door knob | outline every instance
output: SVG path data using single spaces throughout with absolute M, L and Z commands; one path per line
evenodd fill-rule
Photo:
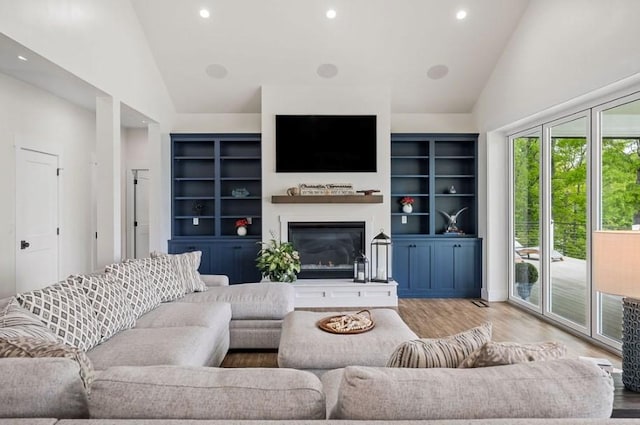
M 20 245 L 21 243 L 20 248 L 23 250 L 29 247 L 30 245 L 30 243 L 24 240 L 21 240 Z

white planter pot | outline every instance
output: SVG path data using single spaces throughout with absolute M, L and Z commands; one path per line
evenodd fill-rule
M 237 226 L 237 234 L 240 236 L 245 236 L 247 233 L 247 228 L 243 226 L 239 226 L 238 228 Z
M 402 206 L 402 211 L 406 213 L 412 213 L 413 209 L 411 204 L 407 204 Z

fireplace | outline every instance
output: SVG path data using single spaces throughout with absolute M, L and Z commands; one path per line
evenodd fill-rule
M 353 264 L 355 259 L 361 252 L 365 252 L 365 222 L 288 222 L 288 240 L 300 254 L 301 268 L 298 278 L 302 279 L 343 278 L 353 278 Z

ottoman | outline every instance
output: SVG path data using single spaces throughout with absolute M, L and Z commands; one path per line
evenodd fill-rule
M 375 327 L 369 331 L 357 334 L 333 334 L 319 329 L 316 325 L 317 321 L 326 317 L 347 313 L 348 312 L 326 312 L 294 311 L 287 314 L 284 319 L 278 352 L 278 366 L 282 368 L 290 368 L 307 370 L 321 376 L 325 371 L 354 365 L 365 366 L 385 366 L 397 346 L 401 343 L 418 337 L 404 322 L 394 309 L 370 309 L 371 315 L 375 323 Z

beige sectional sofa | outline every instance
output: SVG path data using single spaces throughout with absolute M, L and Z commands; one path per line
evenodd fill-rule
M 128 320 L 122 315 L 93 325 L 100 335 L 92 336 L 85 332 L 83 338 L 101 341 L 85 351 L 96 372 L 89 389 L 78 357 L 1 358 L 0 424 L 143 424 L 147 425 L 227 423 L 248 424 L 394 423 L 485 424 L 594 424 L 627 423 L 623 420 L 609 419 L 613 401 L 613 382 L 609 375 L 593 364 L 574 359 L 562 359 L 474 369 L 413 369 L 355 366 L 327 371 L 321 378 L 311 372 L 289 368 L 245 368 L 231 369 L 218 367 L 229 347 L 261 348 L 277 346 L 283 317 L 293 309 L 293 290 L 289 284 L 271 283 L 229 285 L 225 277 L 206 277 L 193 274 L 194 261 L 184 261 L 189 265 L 173 276 L 187 293 L 168 300 L 167 279 L 158 279 L 159 270 L 154 272 L 154 282 L 166 300 L 151 308 L 135 295 L 151 288 L 138 289 L 127 300 L 138 310 L 149 309 L 138 316 L 132 326 L 109 334 Z M 76 279 L 55 289 L 66 294 L 64 299 L 82 296 L 73 286 L 88 282 Z M 116 301 L 101 299 L 91 304 L 97 317 L 108 312 L 105 306 Z M 56 338 L 83 342 L 66 332 L 74 328 L 55 322 L 60 331 Z M 7 321 L 0 319 L 0 340 L 12 336 Z M 16 307 L 14 299 L 0 301 L 0 313 Z M 42 293 L 30 298 L 42 301 Z

